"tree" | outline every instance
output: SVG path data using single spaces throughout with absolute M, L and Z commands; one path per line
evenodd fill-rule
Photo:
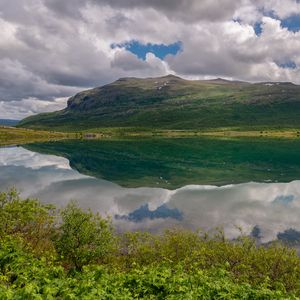
M 58 253 L 62 255 L 66 261 L 70 263 L 71 267 L 75 267 L 76 270 L 81 270 L 83 266 L 103 259 L 109 252 L 113 250 L 115 240 L 111 223 L 108 219 L 103 218 L 98 214 L 93 214 L 90 210 L 86 211 L 82 210 L 72 202 L 61 212 L 62 221 L 56 243 Z
M 36 199 L 21 199 L 16 189 L 12 189 L 7 192 L 0 192 L 0 238 L 9 235 L 16 235 L 20 236 L 34 249 L 38 251 L 42 251 L 47 249 L 52 251 L 52 243 L 49 237 L 52 235 L 54 229 L 55 215 L 54 217 L 55 208 L 54 206 L 42 203 Z

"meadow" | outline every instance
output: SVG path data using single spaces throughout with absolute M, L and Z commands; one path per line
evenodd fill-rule
M 0 126 L 0 146 L 25 144 L 25 143 L 37 141 L 43 141 L 56 140 L 70 138 L 74 138 L 77 136 L 73 133 L 64 133 L 52 131 L 34 130 L 28 129 L 24 129 L 16 128 L 12 127 Z

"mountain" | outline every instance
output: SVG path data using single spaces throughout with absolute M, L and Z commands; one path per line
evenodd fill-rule
M 254 127 L 258 128 L 271 127 L 300 127 L 300 86 L 288 82 L 282 83 L 265 82 L 252 84 L 238 81 L 230 81 L 222 79 L 208 80 L 186 80 L 173 75 L 163 77 L 142 79 L 136 78 L 122 78 L 110 84 L 81 92 L 69 99 L 66 108 L 60 111 L 32 116 L 21 121 L 19 126 L 41 129 L 50 129 L 70 131 L 106 127 L 135 127 L 169 129 L 198 129 L 224 127 Z
M 0 127 L 1 125 L 4 126 L 11 126 L 11 127 L 15 126 L 20 122 L 19 120 L 5 119 L 0 119 Z

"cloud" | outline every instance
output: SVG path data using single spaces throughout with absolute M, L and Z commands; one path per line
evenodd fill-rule
M 62 12 L 70 16 L 76 16 L 77 12 L 76 7 L 82 7 L 92 3 L 95 5 L 101 6 L 105 5 L 117 9 L 152 9 L 160 12 L 172 20 L 178 21 L 191 22 L 202 20 L 214 21 L 217 20 L 223 20 L 231 18 L 236 8 L 240 5 L 241 1 L 223 0 L 221 3 L 217 0 L 204 0 L 200 1 L 196 0 L 121 0 L 97 0 L 93 1 L 89 0 L 81 1 L 75 1 L 75 7 L 73 2 L 68 4 L 67 2 L 63 3 L 58 0 L 51 0 L 46 2 L 46 5 L 57 12 Z
M 116 51 L 113 59 L 111 63 L 112 68 L 117 68 L 123 71 L 132 71 L 141 72 L 141 75 L 143 75 L 144 71 L 147 70 L 147 75 L 150 76 L 157 74 L 167 74 L 167 68 L 166 64 L 151 53 L 147 53 L 145 61 L 137 58 L 137 56 L 126 50 L 121 48 Z
M 287 18 L 290 16 L 295 15 L 300 13 L 300 4 L 298 0 L 253 0 L 254 5 L 258 5 L 259 8 L 262 9 L 267 12 L 275 14 L 277 16 L 281 19 Z
M 290 31 L 282 26 L 284 19 L 300 13 L 300 3 L 294 0 L 202 0 L 86 0 L 62 1 L 58 0 L 2 0 L 0 4 L 0 96 L 2 115 L 11 116 L 13 106 L 18 117 L 41 111 L 37 109 L 33 110 L 28 107 L 28 98 L 42 109 L 41 101 L 53 101 L 53 106 L 47 104 L 46 108 L 56 109 L 55 99 L 74 95 L 78 91 L 88 88 L 105 84 L 121 77 L 132 76 L 143 77 L 164 75 L 169 72 L 189 78 L 222 77 L 252 81 L 268 80 L 300 82 L 300 33 Z M 170 45 L 181 41 L 182 49 L 175 55 L 169 55 L 160 58 L 150 53 L 146 55 L 145 61 L 138 58 L 126 48 L 112 49 L 111 44 L 123 44 L 134 40 L 142 44 Z M 262 29 L 260 36 L 256 35 L 254 28 L 255 24 L 260 24 Z M 292 61 L 294 68 L 285 67 Z
M 68 97 L 58 98 L 51 100 L 42 100 L 34 98 L 23 99 L 19 101 L 0 101 L 0 119 L 15 119 L 20 120 L 25 117 L 35 114 L 45 112 L 49 112 L 64 109 L 62 108 L 66 107 Z
M 21 100 L 25 98 L 32 97 L 39 98 L 52 99 L 58 96 L 63 96 L 70 95 L 78 90 L 75 88 L 71 88 L 67 86 L 60 86 L 57 84 L 53 84 L 40 77 L 36 74 L 29 70 L 26 66 L 22 64 L 17 60 L 13 60 L 5 58 L 0 60 L 0 100 L 7 101 L 14 100 Z
M 281 21 L 265 16 L 262 20 L 262 34 L 258 37 L 255 33 L 254 28 L 248 24 L 244 24 L 234 21 L 223 22 L 221 27 L 215 25 L 209 24 L 204 25 L 197 29 L 199 34 L 196 36 L 186 36 L 183 38 L 184 50 L 176 56 L 167 59 L 170 68 L 179 74 L 199 76 L 209 75 L 217 77 L 220 76 L 249 81 L 292 81 L 300 84 L 299 62 L 300 52 L 300 32 L 291 32 L 281 26 Z M 278 64 L 284 64 L 289 61 L 295 62 L 296 68 L 288 69 Z

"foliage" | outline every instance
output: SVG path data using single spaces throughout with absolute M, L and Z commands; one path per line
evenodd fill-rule
M 160 235 L 137 232 L 120 234 L 114 233 L 110 220 L 81 209 L 72 203 L 60 211 L 32 199 L 22 200 L 14 189 L 0 195 L 1 234 L 0 239 L 0 299 L 299 299 L 300 293 L 300 259 L 295 250 L 278 244 L 259 246 L 252 239 L 243 236 L 233 241 L 227 240 L 222 231 L 211 234 L 175 229 L 170 229 Z M 36 246 L 36 239 L 48 247 Z
M 94 266 L 86 267 L 80 272 L 69 274 L 65 273 L 62 267 L 56 265 L 51 261 L 44 259 L 38 259 L 23 248 L 20 242 L 8 238 L 0 245 L 0 299 L 7 299 L 122 299 L 242 299 L 277 299 L 288 298 L 287 294 L 279 290 L 275 291 L 270 290 L 267 283 L 263 283 L 257 288 L 245 283 L 238 284 L 233 281 L 228 271 L 224 268 L 205 270 L 195 270 L 191 273 L 187 272 L 181 263 L 173 268 L 166 266 L 153 266 L 135 267 L 127 272 L 114 272 L 103 266 Z
M 6 235 L 23 237 L 26 242 L 37 251 L 45 251 L 46 249 L 50 250 L 52 247 L 52 243 L 49 239 L 54 230 L 55 212 L 55 206 L 43 204 L 36 199 L 26 199 L 24 200 L 20 198 L 18 193 L 15 189 L 11 189 L 8 193 L 4 192 L 0 193 L 0 238 Z
M 1 240 L 0 251 L 0 299 L 41 299 L 41 295 L 45 294 L 50 296 L 53 291 L 60 288 L 59 284 L 60 278 L 64 278 L 65 274 L 63 267 L 56 265 L 52 262 L 53 257 L 49 256 L 36 257 L 35 253 L 26 247 L 21 238 L 7 236 Z
M 126 233 L 122 251 L 126 254 L 122 258 L 123 269 L 130 268 L 135 265 L 140 266 L 151 266 L 165 264 L 173 268 L 179 264 L 183 264 L 186 271 L 192 273 L 198 270 L 208 270 L 212 268 L 226 266 L 227 270 L 236 281 L 242 283 L 248 283 L 256 286 L 263 282 L 267 282 L 272 289 L 277 289 L 296 290 L 299 288 L 300 276 L 300 259 L 297 254 L 295 249 L 276 243 L 268 247 L 257 246 L 255 241 L 247 237 L 242 237 L 234 241 L 228 241 L 221 231 L 210 237 L 205 234 L 201 235 L 195 232 L 175 229 L 168 230 L 162 235 L 154 235 L 147 233 Z
M 99 214 L 94 214 L 90 211 L 84 211 L 78 207 L 74 203 L 70 203 L 61 213 L 62 219 L 62 223 L 59 230 L 56 244 L 58 252 L 62 255 L 67 262 L 71 263 L 72 266 L 79 270 L 85 265 L 102 259 L 110 253 L 113 249 L 114 243 L 113 233 L 109 220 L 101 218 Z

